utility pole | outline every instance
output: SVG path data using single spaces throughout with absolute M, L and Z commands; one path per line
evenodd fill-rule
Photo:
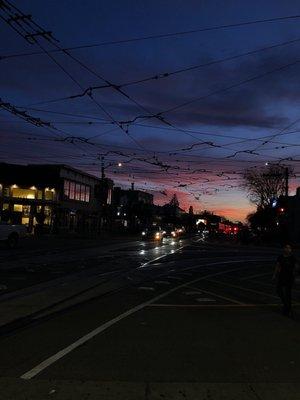
M 101 179 L 104 180 L 105 176 L 105 171 L 104 160 L 104 156 L 101 156 Z
M 285 196 L 288 197 L 289 191 L 289 167 L 285 167 Z

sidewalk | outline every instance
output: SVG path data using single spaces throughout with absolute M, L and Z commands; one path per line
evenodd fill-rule
M 90 381 L 84 382 L 74 381 L 56 381 L 41 379 L 30 381 L 26 381 L 15 378 L 1 378 L 0 382 L 1 400 L 39 400 L 52 397 L 56 400 L 63 400 L 67 399 L 78 400 L 84 399 L 95 400 L 103 399 L 108 400 L 195 400 L 195 399 L 220 400 L 299 400 L 300 384 L 296 383 L 282 383 L 278 382 L 270 383 L 236 383 L 188 382 L 110 382 Z

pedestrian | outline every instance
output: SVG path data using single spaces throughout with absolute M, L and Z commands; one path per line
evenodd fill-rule
M 293 254 L 292 248 L 290 244 L 286 244 L 283 249 L 283 253 L 277 259 L 277 261 L 272 280 L 277 280 L 277 292 L 282 302 L 282 311 L 283 315 L 293 317 L 292 304 L 292 288 L 294 283 L 296 270 L 298 267 L 298 263 L 296 258 Z

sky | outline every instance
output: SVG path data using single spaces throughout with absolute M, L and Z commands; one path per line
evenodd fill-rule
M 300 41 L 300 18 L 228 27 L 221 26 L 300 15 L 300 1 L 232 1 L 154 0 L 150 1 L 116 0 L 111 2 L 95 0 L 25 1 L 16 0 L 12 3 L 26 14 L 31 14 L 35 22 L 60 41 L 51 43 L 40 36 L 35 44 L 30 44 L 7 24 L 0 19 L 0 82 L 2 102 L 7 103 L 51 125 L 37 127 L 0 108 L 0 159 L 5 162 L 28 163 L 64 163 L 99 176 L 102 162 L 104 162 L 106 175 L 114 180 L 116 185 L 127 187 L 135 181 L 135 187 L 153 193 L 158 204 L 166 203 L 176 192 L 183 209 L 192 205 L 195 211 L 210 210 L 233 220 L 243 220 L 253 209 L 242 186 L 242 173 L 247 168 L 262 167 L 266 162 L 292 165 L 296 175 L 291 181 L 291 195 L 295 191 L 298 181 L 300 155 L 298 153 L 300 125 L 299 103 Z M 53 51 L 62 48 L 82 47 L 65 52 Z M 172 34 L 166 37 L 152 38 L 164 34 Z

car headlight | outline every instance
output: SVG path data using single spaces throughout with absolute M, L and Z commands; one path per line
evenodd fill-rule
M 145 236 L 146 234 L 146 232 L 144 230 L 142 233 L 142 236 Z

